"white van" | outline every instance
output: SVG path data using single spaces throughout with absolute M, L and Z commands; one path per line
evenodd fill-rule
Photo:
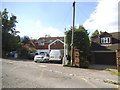
M 48 60 L 53 61 L 57 61 L 61 62 L 63 58 L 63 54 L 64 54 L 63 50 L 51 50 L 49 56 L 50 54 L 50 59 Z

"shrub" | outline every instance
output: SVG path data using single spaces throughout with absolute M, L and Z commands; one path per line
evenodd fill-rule
M 25 48 L 20 48 L 18 52 L 18 58 L 23 59 L 29 59 L 30 55 L 29 57 L 28 50 Z
M 83 57 L 80 59 L 80 67 L 84 68 L 88 68 L 90 64 L 90 62 L 86 59 Z

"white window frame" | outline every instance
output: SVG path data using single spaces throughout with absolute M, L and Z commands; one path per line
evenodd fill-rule
M 111 37 L 102 37 L 101 40 L 102 45 L 103 44 L 107 44 L 111 43 L 110 38 Z

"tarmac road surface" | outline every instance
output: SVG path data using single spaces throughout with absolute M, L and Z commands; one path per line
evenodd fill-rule
M 100 90 L 100 88 L 114 88 L 118 88 L 118 85 L 103 82 L 102 80 L 106 79 L 117 80 L 117 76 L 113 75 L 112 76 L 109 72 L 97 70 L 87 69 L 78 68 L 64 67 L 60 64 L 46 63 L 36 63 L 32 61 L 15 60 L 3 59 L 2 60 L 2 88 L 99 88 L 99 89 Z

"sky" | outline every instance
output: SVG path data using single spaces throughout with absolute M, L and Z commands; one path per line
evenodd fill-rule
M 69 29 L 72 24 L 72 6 L 73 2 L 72 1 L 64 2 L 63 1 L 61 2 L 54 1 L 54 2 L 49 1 L 45 2 L 41 1 L 41 2 L 34 1 L 36 2 L 30 2 L 29 0 L 26 2 L 19 2 L 11 1 L 7 0 L 9 1 L 2 1 L 2 12 L 6 7 L 10 17 L 12 13 L 13 14 L 18 17 L 17 18 L 16 30 L 21 32 L 17 35 L 19 35 L 22 37 L 26 35 L 33 39 L 37 39 L 46 35 L 49 35 L 53 37 L 60 36 L 64 36 L 65 28 Z M 117 32 L 118 30 L 118 1 L 120 0 L 96 0 L 96 3 L 95 1 L 90 2 L 76 1 L 76 4 L 75 9 L 76 7 L 75 14 L 75 26 L 83 25 L 85 29 L 87 29 L 90 34 L 94 32 L 97 29 L 102 31 L 113 32 Z

